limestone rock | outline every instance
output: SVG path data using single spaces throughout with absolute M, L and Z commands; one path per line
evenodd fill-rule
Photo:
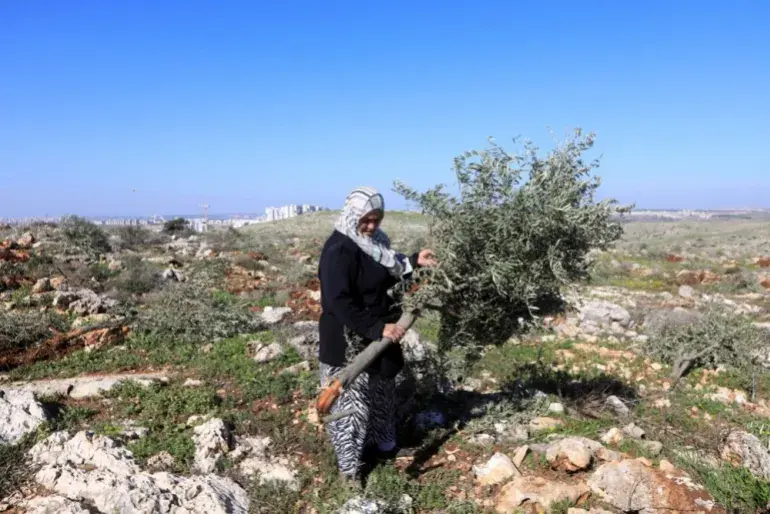
M 662 452 L 663 448 L 663 444 L 658 441 L 640 441 L 640 447 L 644 449 L 647 453 L 654 457 L 659 456 Z
M 378 499 L 367 499 L 359 496 L 349 499 L 337 512 L 337 514 L 381 514 L 402 513 L 413 512 L 413 499 L 405 493 L 395 505 L 391 505 L 386 501 Z
M 645 437 L 645 431 L 633 423 L 631 423 L 623 428 L 623 433 L 634 439 L 640 440 Z
M 230 450 L 231 438 L 231 432 L 220 418 L 214 418 L 192 429 L 194 433 L 193 438 L 196 447 L 193 466 L 195 470 L 201 473 L 211 473 L 215 471 L 217 463 L 222 456 Z
M 15 243 L 22 249 L 27 249 L 31 248 L 36 241 L 34 235 L 30 232 L 25 232 Z
M 54 297 L 53 302 L 53 306 L 61 309 L 65 309 L 79 316 L 83 316 L 102 313 L 116 305 L 118 301 L 100 296 L 90 289 L 82 289 L 73 291 L 59 291 Z
M 515 451 L 514 456 L 512 460 L 513 463 L 516 468 L 520 468 L 526 457 L 529 451 L 529 446 L 525 445 L 520 447 Z
M 165 382 L 169 379 L 165 374 L 157 373 L 146 373 L 142 374 L 124 374 L 78 377 L 63 379 L 42 380 L 29 382 L 13 382 L 7 385 L 8 389 L 33 392 L 39 395 L 56 395 L 60 394 L 75 399 L 80 399 L 100 396 L 103 392 L 108 391 L 120 383 L 131 380 L 145 386 L 157 382 Z
M 679 288 L 678 292 L 679 296 L 680 296 L 687 299 L 692 299 L 694 296 L 694 290 L 691 286 L 687 285 L 681 285 Z
M 170 453 L 163 451 L 155 455 L 154 455 L 147 460 L 147 468 L 152 471 L 168 471 L 174 468 L 176 462 L 174 457 Z
M 663 309 L 650 312 L 645 318 L 643 325 L 645 329 L 655 333 L 659 332 L 667 327 L 676 327 L 691 324 L 701 319 L 703 315 L 698 312 L 685 309 L 680 307 L 672 309 Z
M 498 452 L 493 455 L 485 465 L 481 466 L 474 466 L 473 470 L 479 485 L 486 486 L 495 485 L 503 482 L 515 476 L 521 476 L 521 474 L 509 457 L 504 454 Z
M 592 300 L 584 303 L 580 308 L 579 315 L 581 322 L 589 322 L 601 326 L 609 327 L 614 322 L 625 328 L 629 328 L 631 317 L 628 311 L 622 307 L 618 305 L 605 300 Z
M 581 437 L 569 437 L 552 443 L 546 452 L 546 458 L 553 468 L 568 472 L 574 472 L 590 468 L 593 458 L 593 453 L 603 447 L 600 443 Z
M 625 417 L 630 414 L 630 410 L 622 400 L 616 396 L 608 396 L 605 400 L 605 404 L 616 416 L 621 417 Z
M 534 431 L 541 431 L 554 430 L 564 425 L 563 421 L 554 418 L 544 417 L 538 417 L 531 420 L 529 424 L 529 428 Z
M 31 290 L 31 294 L 38 294 L 51 291 L 52 289 L 51 282 L 50 278 L 42 278 L 36 281 Z
M 15 444 L 27 434 L 32 432 L 49 417 L 32 392 L 9 389 L 0 389 L 0 444 Z
M 278 324 L 282 322 L 286 316 L 292 312 L 292 309 L 288 307 L 273 307 L 269 306 L 264 309 L 261 315 L 262 321 L 266 324 L 270 326 Z
M 568 502 L 575 504 L 591 495 L 587 485 L 582 483 L 569 483 L 553 482 L 541 477 L 528 476 L 526 477 L 517 477 L 512 481 L 504 486 L 497 497 L 495 511 L 501 514 L 509 514 L 515 512 L 517 508 L 526 503 L 536 503 L 548 510 L 553 503 Z
M 721 452 L 722 458 L 732 463 L 743 466 L 756 476 L 766 480 L 770 480 L 770 452 L 757 437 L 752 434 L 741 431 L 732 431 L 725 439 L 723 443 Z
M 166 268 L 161 274 L 161 279 L 168 281 L 183 282 L 186 278 L 182 272 L 176 269 L 172 268 Z
M 249 346 L 254 355 L 254 361 L 260 363 L 265 363 L 274 360 L 284 353 L 284 347 L 278 343 L 267 344 L 259 342 L 251 342 Z
M 606 444 L 619 445 L 625 438 L 622 431 L 617 428 L 612 428 L 605 433 L 601 438 L 601 441 Z
M 563 404 L 559 403 L 551 403 L 548 408 L 548 412 L 559 414 L 564 413 L 565 410 Z
M 157 514 L 247 514 L 249 507 L 248 493 L 230 479 L 212 475 L 189 477 L 181 477 L 162 472 L 151 474 L 140 470 L 130 451 L 110 438 L 86 432 L 80 432 L 70 439 L 68 432 L 56 432 L 32 448 L 29 453 L 32 462 L 39 470 L 35 476 L 36 483 L 72 501 L 83 502 L 100 512 L 126 514 L 138 512 Z
M 641 514 L 657 514 L 661 512 L 718 512 L 714 500 L 704 487 L 693 483 L 691 479 L 682 473 L 669 473 L 649 467 L 638 460 L 624 460 L 624 461 L 605 464 L 598 468 L 589 481 L 590 489 L 614 507 L 625 512 L 637 512 Z
M 72 501 L 62 496 L 55 495 L 38 497 L 26 502 L 26 514 L 89 514 L 92 512 L 77 502 Z

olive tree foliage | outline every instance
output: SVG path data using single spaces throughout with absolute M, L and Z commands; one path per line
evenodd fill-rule
M 671 378 L 677 381 L 694 369 L 703 368 L 714 369 L 721 365 L 743 373 L 745 377 L 753 377 L 761 368 L 761 362 L 767 362 L 768 344 L 769 339 L 762 329 L 755 326 L 749 317 L 734 312 L 724 305 L 710 303 L 702 314 L 698 315 L 695 319 L 684 323 L 674 323 L 670 322 L 652 326 L 646 349 L 650 356 L 672 366 Z
M 563 287 L 588 277 L 589 265 L 585 255 L 593 249 L 606 249 L 622 236 L 622 227 L 616 216 L 629 211 L 632 206 L 621 206 L 613 199 L 595 201 L 595 194 L 601 179 L 590 173 L 599 163 L 584 161 L 583 154 L 593 146 L 594 137 L 578 130 L 568 139 L 542 157 L 534 144 L 526 141 L 519 155 L 509 154 L 491 138 L 488 149 L 468 151 L 453 160 L 460 195 L 452 195 L 441 185 L 421 193 L 400 182 L 395 183 L 395 191 L 418 206 L 428 218 L 431 242 L 440 263 L 438 267 L 418 270 L 420 287 L 413 295 L 404 297 L 408 306 L 434 306 L 440 310 L 439 351 L 443 353 L 454 348 L 465 350 L 469 359 L 477 357 L 482 346 L 504 342 L 520 327 L 519 318 L 529 319 L 543 314 L 548 307 L 559 304 Z

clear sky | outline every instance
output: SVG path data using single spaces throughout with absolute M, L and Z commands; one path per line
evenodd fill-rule
M 720 208 L 770 205 L 770 1 L 591 1 L 340 1 L 4 0 L 0 2 L 0 217 L 50 214 L 121 215 L 199 212 L 198 203 L 209 202 L 211 212 L 258 212 L 268 205 L 312 202 L 338 208 L 350 188 L 364 183 L 382 189 L 391 208 L 404 206 L 401 198 L 390 190 L 396 178 L 422 189 L 452 181 L 452 158 L 466 149 L 485 147 L 487 135 L 503 144 L 519 134 L 550 145 L 549 125 L 560 135 L 576 125 L 596 133 L 603 195 L 650 208 Z

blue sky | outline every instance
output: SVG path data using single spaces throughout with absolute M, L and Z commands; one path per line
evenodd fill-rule
M 50 214 L 112 215 L 194 212 L 206 201 L 212 212 L 256 212 L 268 205 L 309 202 L 339 207 L 349 189 L 363 183 L 382 189 L 393 209 L 404 204 L 390 189 L 397 178 L 421 189 L 452 181 L 452 158 L 466 149 L 484 147 L 490 135 L 503 144 L 519 134 L 549 146 L 549 125 L 560 135 L 577 126 L 597 133 L 596 153 L 602 155 L 602 194 L 643 207 L 721 208 L 770 205 L 770 1 L 521 2 L 353 1 L 302 2 L 204 1 L 3 0 L 0 11 L 0 217 Z

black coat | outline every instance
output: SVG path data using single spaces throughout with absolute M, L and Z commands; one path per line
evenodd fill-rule
M 320 338 L 319 361 L 330 366 L 345 366 L 346 342 L 342 328 L 346 326 L 363 338 L 365 344 L 382 338 L 385 323 L 395 323 L 402 313 L 401 309 L 387 293 L 398 281 L 381 265 L 360 249 L 352 239 L 335 230 L 325 243 L 319 262 L 319 277 L 321 285 L 321 300 L 322 312 L 319 324 Z M 403 356 L 400 345 L 393 344 L 366 370 L 370 373 L 393 378 L 403 366 Z M 417 253 L 409 258 L 413 268 L 417 267 Z

